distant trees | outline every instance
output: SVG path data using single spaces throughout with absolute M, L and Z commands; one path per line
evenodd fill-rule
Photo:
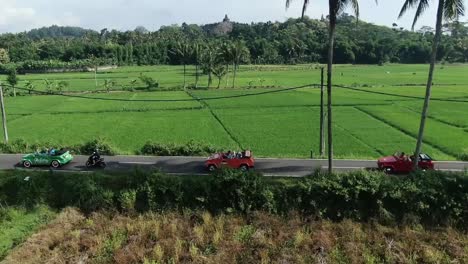
M 220 35 L 214 32 L 215 25 L 198 26 L 185 24 L 181 26 L 165 26 L 154 32 L 146 32 L 143 28 L 122 32 L 113 30 L 101 32 L 57 27 L 45 28 L 25 33 L 0 35 L 0 54 L 7 52 L 11 63 L 22 63 L 26 61 L 41 62 L 53 61 L 70 63 L 87 60 L 93 56 L 103 62 L 122 66 L 129 65 L 183 64 L 186 57 L 179 53 L 174 53 L 178 41 L 191 40 L 189 44 L 198 43 L 206 44 L 211 43 L 221 44 L 226 43 L 228 47 L 242 41 L 248 51 L 246 62 L 261 64 L 285 64 L 327 62 L 327 43 L 323 41 L 328 36 L 327 17 L 320 20 L 309 19 L 305 15 L 302 19 L 290 19 L 282 23 L 274 22 L 244 24 L 226 21 L 233 28 Z M 344 63 L 376 64 L 390 62 L 415 63 L 424 63 L 430 61 L 432 35 L 425 30 L 420 32 L 413 32 L 401 29 L 396 24 L 393 28 L 374 25 L 360 21 L 357 25 L 355 17 L 345 13 L 339 13 L 336 18 L 337 22 L 336 30 L 337 34 L 335 58 L 335 62 Z M 442 35 L 437 59 L 452 62 L 463 62 L 468 60 L 468 25 L 461 22 L 448 22 L 443 28 L 446 33 Z M 195 65 L 193 56 L 189 63 Z M 233 68 L 232 60 L 228 68 Z M 5 58 L 0 64 L 5 63 Z

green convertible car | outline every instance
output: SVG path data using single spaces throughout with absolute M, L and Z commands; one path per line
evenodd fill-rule
M 20 163 L 23 167 L 28 168 L 32 166 L 50 166 L 54 168 L 57 168 L 66 164 L 67 164 L 73 160 L 73 157 L 68 150 L 61 150 L 52 152 L 45 151 L 37 152 L 23 156 L 23 157 Z

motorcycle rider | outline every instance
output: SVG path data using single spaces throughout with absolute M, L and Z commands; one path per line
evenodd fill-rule
M 90 155 L 90 160 L 91 160 L 93 165 L 97 163 L 100 159 L 101 157 L 99 151 L 99 150 L 97 147 L 93 152 L 91 156 Z

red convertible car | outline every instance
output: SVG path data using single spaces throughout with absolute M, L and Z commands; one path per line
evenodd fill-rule
M 214 171 L 221 168 L 228 168 L 239 169 L 243 171 L 248 171 L 249 169 L 254 167 L 255 162 L 251 151 L 248 150 L 236 153 L 229 151 L 225 153 L 217 153 L 212 155 L 205 161 L 205 165 L 206 169 L 210 171 Z
M 413 171 L 413 160 L 414 156 L 408 156 L 403 153 L 396 152 L 394 155 L 380 158 L 377 162 L 378 168 L 390 174 L 393 173 L 409 173 Z M 419 156 L 419 161 L 418 165 L 421 170 L 434 170 L 434 165 L 433 160 L 428 154 L 421 153 Z

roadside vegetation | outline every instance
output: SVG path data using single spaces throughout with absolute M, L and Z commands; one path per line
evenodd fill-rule
M 0 195 L 5 205 L 33 207 L 38 204 L 44 204 L 57 209 L 72 206 L 89 213 L 99 209 L 133 213 L 138 212 L 176 210 L 206 210 L 212 213 L 229 212 L 247 214 L 258 210 L 283 215 L 295 211 L 306 217 L 313 217 L 338 221 L 348 219 L 367 222 L 373 220 L 388 224 L 401 224 L 416 223 L 429 226 L 448 225 L 465 229 L 467 225 L 468 208 L 466 204 L 466 191 L 468 187 L 468 179 L 466 172 L 458 173 L 431 172 L 415 174 L 407 177 L 389 176 L 379 172 L 358 171 L 353 173 L 328 175 L 320 173 L 301 179 L 282 179 L 266 178 L 255 172 L 246 174 L 236 171 L 222 171 L 214 175 L 192 177 L 170 176 L 157 172 L 151 173 L 138 170 L 132 173 L 112 175 L 102 174 L 70 174 L 24 171 L 6 172 L 2 173 L 0 185 Z
M 448 228 L 424 228 L 418 225 L 395 227 L 384 226 L 377 223 L 360 223 L 347 220 L 335 222 L 305 218 L 293 213 L 283 217 L 262 212 L 256 212 L 247 217 L 236 214 L 220 214 L 214 215 L 205 211 L 171 211 L 138 215 L 101 212 L 85 215 L 74 209 L 68 208 L 58 215 L 57 219 L 18 247 L 5 259 L 3 263 L 143 263 L 147 264 L 164 263 L 467 263 L 467 253 L 468 236 L 459 230 Z
M 21 244 L 30 236 L 55 217 L 56 213 L 52 210 L 45 206 L 38 205 L 29 209 L 25 209 L 21 207 L 9 207 L 4 204 L 2 196 L 0 195 L 0 219 L 0 260 L 2 260 L 8 253 L 11 249 Z
M 304 179 L 278 178 L 267 178 L 255 173 L 245 174 L 235 171 L 222 171 L 212 176 L 168 176 L 158 172 L 150 173 L 138 170 L 125 174 L 72 174 L 11 171 L 0 174 L 0 202 L 8 206 L 1 215 L 15 215 L 6 221 L 2 219 L 0 236 L 7 236 L 3 248 L 4 263 L 61 263 L 65 262 L 104 263 L 325 263 L 466 263 L 468 254 L 466 229 L 468 216 L 467 198 L 468 178 L 467 173 L 450 173 L 436 172 L 410 175 L 406 177 L 390 176 L 375 172 L 357 172 L 331 175 L 316 173 Z M 45 214 L 37 221 L 32 226 L 30 217 Z M 45 205 L 62 212 L 56 216 Z M 23 231 L 9 232 L 8 225 Z M 25 241 L 24 237 L 37 230 L 35 234 Z M 10 208 L 41 208 L 37 209 L 14 209 Z

